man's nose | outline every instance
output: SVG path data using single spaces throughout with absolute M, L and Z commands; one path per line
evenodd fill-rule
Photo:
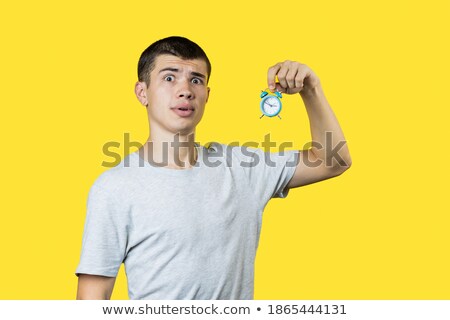
M 177 96 L 180 98 L 192 99 L 194 98 L 194 94 L 191 87 L 190 82 L 186 81 L 183 81 L 180 85 L 179 89 L 177 93 Z

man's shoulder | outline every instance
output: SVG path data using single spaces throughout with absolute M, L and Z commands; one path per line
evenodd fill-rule
M 118 165 L 109 168 L 104 171 L 97 176 L 92 185 L 92 189 L 101 189 L 105 191 L 112 192 L 120 191 L 128 182 L 130 178 L 132 166 L 128 165 L 126 160 L 130 156 L 126 156 Z

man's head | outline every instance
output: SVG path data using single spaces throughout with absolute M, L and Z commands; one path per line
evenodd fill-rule
M 170 37 L 158 41 L 149 46 L 142 54 L 138 66 L 138 80 L 135 86 L 135 94 L 142 105 L 146 106 L 151 130 L 151 134 L 154 139 L 168 139 L 172 135 L 178 134 L 187 135 L 195 132 L 195 128 L 202 118 L 205 106 L 208 100 L 210 89 L 207 85 L 211 69 L 210 63 L 203 50 L 193 42 L 185 38 L 179 37 Z
M 201 59 L 205 61 L 207 68 L 207 84 L 209 80 L 211 72 L 211 64 L 206 54 L 201 47 L 192 41 L 186 38 L 177 36 L 171 36 L 157 41 L 152 44 L 142 52 L 138 64 L 138 80 L 141 82 L 145 82 L 147 86 L 149 85 L 151 72 L 154 68 L 156 58 L 160 55 L 172 55 L 185 60 Z

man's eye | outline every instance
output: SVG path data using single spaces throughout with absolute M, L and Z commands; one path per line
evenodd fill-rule
M 163 79 L 166 81 L 173 81 L 174 79 L 174 77 L 172 76 L 167 76 Z
M 201 79 L 197 78 L 193 78 L 192 81 L 192 83 L 197 84 L 202 84 L 203 83 Z

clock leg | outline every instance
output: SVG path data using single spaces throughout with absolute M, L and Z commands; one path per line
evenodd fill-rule
M 278 115 L 278 116 L 280 119 L 282 118 Z
M 264 118 L 264 114 L 263 113 L 260 117 L 260 120 L 263 116 Z

